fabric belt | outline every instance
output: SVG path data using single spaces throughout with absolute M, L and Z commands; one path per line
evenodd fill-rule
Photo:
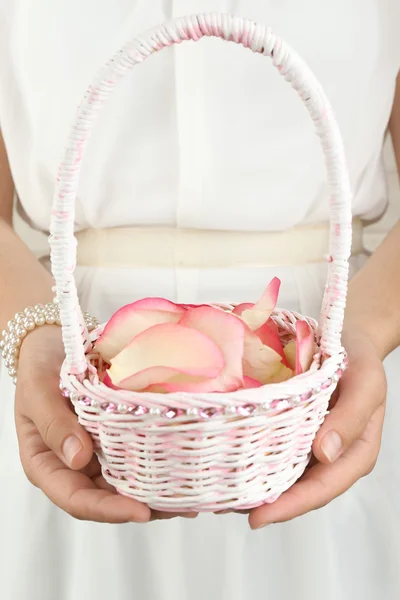
M 329 223 L 297 227 L 281 232 L 247 232 L 186 229 L 155 227 L 129 227 L 83 230 L 76 233 L 78 245 L 77 254 L 77 265 L 82 266 L 125 267 L 145 268 L 149 267 L 216 268 L 233 268 L 249 266 L 296 266 L 325 261 L 329 251 Z M 360 219 L 353 219 L 353 234 L 352 255 L 360 254 L 364 251 L 363 244 L 363 226 Z

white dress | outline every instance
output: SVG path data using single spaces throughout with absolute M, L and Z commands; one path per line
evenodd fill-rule
M 202 515 L 195 521 L 176 520 L 142 525 L 114 526 L 75 521 L 51 504 L 43 494 L 28 483 L 20 466 L 13 420 L 13 388 L 3 368 L 0 383 L 0 597 L 9 600 L 249 600 L 268 598 L 272 600 L 397 600 L 400 596 L 400 437 L 396 429 L 399 423 L 400 351 L 387 359 L 389 386 L 388 412 L 381 456 L 374 473 L 324 509 L 290 522 L 251 533 L 244 515 Z M 266 61 L 238 47 L 213 39 L 164 51 L 136 69 L 121 86 L 101 116 L 85 159 L 77 212 L 78 228 L 126 225 L 163 225 L 214 229 L 275 230 L 327 220 L 327 188 L 320 149 L 309 120 L 299 100 Z M 354 214 L 369 218 L 380 216 L 386 205 L 386 190 L 381 161 L 382 143 L 391 109 L 396 76 L 400 67 L 400 6 L 398 0 L 337 0 L 328 4 L 315 0 L 277 2 L 272 0 L 84 0 L 0 0 L 0 124 L 6 143 L 23 214 L 37 229 L 47 230 L 58 161 L 74 111 L 94 73 L 127 39 L 170 17 L 200 11 L 232 12 L 270 25 L 306 59 L 322 83 L 332 103 L 343 134 L 354 192 Z M 136 269 L 130 274 L 119 269 L 77 269 L 83 307 L 104 320 L 120 305 L 142 296 L 162 295 L 182 302 L 255 299 L 274 274 L 283 279 L 281 305 L 316 317 L 324 283 L 325 266 L 321 264 L 298 268 L 272 269 Z

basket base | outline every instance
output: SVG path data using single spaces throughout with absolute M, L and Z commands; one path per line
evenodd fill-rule
M 195 494 L 189 494 L 178 497 L 149 498 L 145 498 L 141 495 L 137 494 L 137 490 L 131 487 L 121 486 L 116 485 L 115 479 L 110 477 L 105 466 L 102 469 L 103 475 L 107 482 L 116 487 L 117 492 L 122 495 L 128 497 L 145 504 L 152 510 L 175 513 L 196 512 L 200 513 L 230 511 L 239 511 L 249 510 L 265 504 L 272 504 L 302 476 L 311 458 L 311 452 L 305 459 L 293 466 L 293 470 L 290 478 L 287 478 L 287 473 L 280 486 L 274 482 L 273 490 L 267 485 L 261 487 L 255 486 L 251 491 L 252 498 L 235 498 L 233 491 L 231 500 L 222 500 L 211 496 L 215 496 L 215 494 L 207 494 L 206 490 L 202 496 L 197 490 Z M 99 459 L 102 464 L 102 458 L 100 454 Z

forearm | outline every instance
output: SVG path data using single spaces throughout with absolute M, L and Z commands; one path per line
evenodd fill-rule
M 0 131 L 0 332 L 4 327 L 8 320 L 27 306 L 51 301 L 52 297 L 51 289 L 52 285 L 51 276 L 24 244 L 12 229 L 12 216 L 14 187 L 8 162 L 6 149 Z
M 400 220 L 375 253 L 371 257 L 366 265 L 355 277 L 350 284 L 347 311 L 347 321 L 359 328 L 361 332 L 366 332 L 374 342 L 383 358 L 400 344 Z M 400 172 L 400 77 L 399 75 L 390 124 L 390 128 L 397 164 Z
M 22 311 L 27 305 L 43 304 L 52 300 L 53 295 L 51 289 L 53 284 L 51 276 L 20 239 L 9 224 L 0 218 L 0 330 L 4 328 L 8 320 L 12 318 L 16 312 Z
M 346 314 L 346 321 L 351 324 L 352 328 L 356 327 L 363 334 L 367 334 L 372 340 L 383 359 L 400 344 L 400 220 L 380 246 L 370 258 L 364 267 L 350 282 Z

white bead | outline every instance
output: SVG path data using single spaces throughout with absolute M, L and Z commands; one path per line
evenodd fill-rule
M 6 340 L 0 340 L 0 349 L 1 351 L 4 347 L 6 342 L 4 341 Z
M 46 322 L 46 320 L 44 316 L 43 315 L 39 315 L 35 317 L 35 322 L 38 327 L 43 326 Z
M 100 403 L 97 399 L 93 399 L 91 402 L 91 406 L 96 409 L 99 409 L 100 407 Z
M 34 311 L 40 312 L 44 309 L 44 305 L 42 304 L 37 304 L 38 305 L 35 305 L 34 309 L 36 310 Z
M 269 410 L 270 408 L 270 404 L 268 403 L 262 403 L 260 406 L 260 410 L 263 412 L 265 412 Z
M 27 334 L 27 330 L 23 327 L 18 327 L 16 331 L 16 335 L 20 338 L 23 339 Z
M 46 323 L 49 324 L 54 324 L 56 320 L 55 316 L 53 315 L 47 314 L 45 318 Z
M 197 407 L 191 407 L 186 410 L 186 412 L 187 416 L 192 417 L 197 417 L 199 413 L 199 411 Z
M 321 392 L 321 387 L 317 386 L 319 387 L 314 388 L 313 391 L 313 395 L 319 395 Z
M 25 308 L 24 312 L 26 316 L 31 316 L 34 312 L 34 311 L 33 307 L 29 306 L 26 308 Z
M 14 347 L 11 347 L 8 352 L 9 357 L 16 357 L 18 354 L 18 349 Z
M 35 321 L 32 319 L 30 319 L 26 318 L 23 323 L 23 325 L 27 330 L 28 331 L 32 331 L 35 327 Z
M 10 336 L 9 340 L 9 344 L 13 346 L 18 347 L 21 345 L 21 340 L 18 336 L 13 334 L 13 335 Z
M 14 318 L 16 322 L 16 323 L 20 324 L 24 321 L 25 317 L 26 316 L 22 313 L 17 313 Z
M 159 417 L 161 414 L 161 409 L 157 407 L 151 407 L 149 410 L 149 414 L 154 417 Z
M 15 369 L 18 364 L 18 359 L 15 357 L 9 357 L 8 360 L 8 366 Z
M 8 356 L 8 352 L 6 352 L 3 348 L 1 355 L 3 359 L 6 359 Z
M 237 407 L 233 406 L 229 406 L 225 408 L 225 414 L 229 416 L 235 415 L 237 411 Z
M 15 326 L 16 324 L 14 320 L 10 320 L 9 322 L 8 320 L 7 327 L 10 331 L 14 331 Z
M 59 325 L 61 325 L 61 319 L 58 317 L 56 320 L 56 324 Z
M 292 403 L 293 405 L 297 405 L 300 404 L 301 400 L 301 396 L 294 396 L 292 399 Z
M 118 412 L 123 414 L 128 412 L 128 406 L 124 404 L 119 404 L 118 407 Z
M 17 379 L 18 378 L 14 377 L 12 379 L 13 384 L 16 385 L 17 381 Z
M 10 368 L 8 372 L 11 377 L 16 377 L 17 373 L 16 369 L 14 368 Z

